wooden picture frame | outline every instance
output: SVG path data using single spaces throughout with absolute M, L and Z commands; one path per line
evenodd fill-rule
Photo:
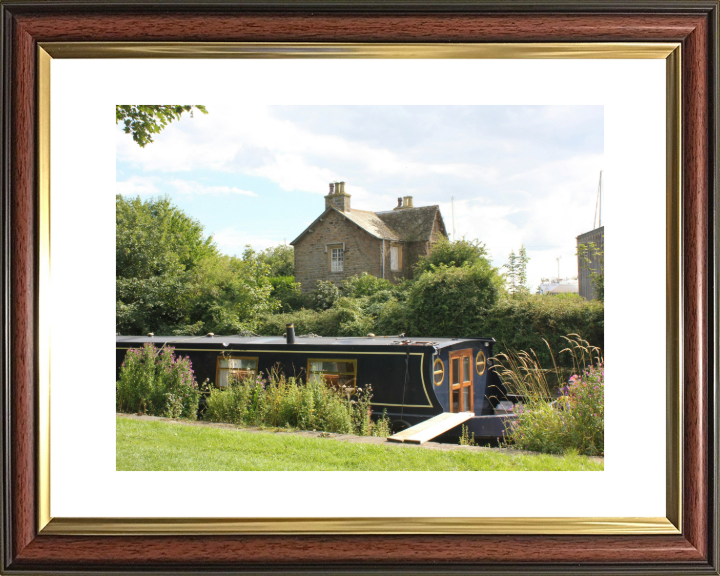
M 250 0 L 203 2 L 59 0 L 33 1 L 2 1 L 2 72 L 1 209 L 2 337 L 0 356 L 2 371 L 2 556 L 0 570 L 7 574 L 138 572 L 361 572 L 606 573 L 719 574 L 717 381 L 718 367 L 717 205 L 718 197 L 718 0 L 531 3 L 521 0 L 512 2 L 332 1 Z M 402 530 L 402 518 L 385 526 L 369 525 L 348 534 L 329 521 L 277 531 L 262 524 L 240 536 L 216 523 L 216 533 L 195 533 L 194 525 L 175 521 L 174 528 L 155 524 L 50 523 L 46 516 L 49 479 L 41 473 L 49 451 L 47 430 L 40 425 L 45 391 L 41 387 L 46 366 L 45 329 L 38 313 L 43 296 L 39 288 L 46 274 L 48 221 L 41 187 L 46 180 L 47 126 L 39 121 L 44 103 L 37 86 L 44 74 L 43 44 L 56 43 L 56 57 L 82 54 L 85 42 L 108 43 L 115 55 L 127 55 L 132 42 L 156 43 L 171 51 L 173 43 L 339 43 L 372 44 L 520 43 L 538 57 L 538 47 L 570 42 L 580 52 L 589 43 L 641 43 L 677 43 L 680 47 L 668 61 L 669 72 L 680 64 L 679 98 L 681 134 L 675 153 L 682 158 L 681 172 L 668 165 L 668 180 L 678 183 L 681 203 L 668 213 L 679 224 L 679 253 L 670 250 L 668 292 L 677 295 L 679 304 L 669 303 L 670 332 L 679 336 L 667 368 L 680 381 L 678 445 L 669 444 L 669 468 L 679 472 L 668 484 L 676 489 L 679 516 L 670 520 L 679 530 L 646 531 L 622 529 L 568 534 L 560 519 L 529 535 L 522 525 L 505 524 L 479 533 L 438 522 L 435 530 Z M 672 496 L 668 497 L 668 518 L 672 517 Z

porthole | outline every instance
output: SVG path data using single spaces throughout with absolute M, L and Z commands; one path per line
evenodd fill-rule
M 479 351 L 476 357 L 476 369 L 478 375 L 484 375 L 486 368 L 486 359 L 485 355 L 483 351 Z
M 433 367 L 434 372 L 433 377 L 434 384 L 437 386 L 441 385 L 444 379 L 445 371 L 444 365 L 441 359 L 437 358 L 435 361 Z

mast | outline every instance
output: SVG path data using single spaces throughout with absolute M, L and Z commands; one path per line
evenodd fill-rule
M 599 186 L 599 223 L 598 227 L 602 227 L 602 170 L 600 171 Z
M 593 224 L 592 230 L 602 226 L 602 169 L 600 172 L 596 202 L 595 214 Z M 598 220 L 598 213 L 599 215 L 599 223 L 596 227 L 596 223 Z

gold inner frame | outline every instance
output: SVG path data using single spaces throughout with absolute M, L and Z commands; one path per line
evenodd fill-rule
M 43 534 L 89 535 L 228 534 L 579 534 L 588 535 L 681 534 L 682 447 L 682 386 L 680 378 L 682 364 L 681 251 L 681 47 L 679 43 L 538 43 L 516 44 L 417 44 L 249 43 L 128 43 L 63 42 L 38 44 L 38 152 L 39 260 L 38 393 L 37 405 L 38 423 L 38 530 Z M 666 517 L 648 518 L 342 518 L 52 518 L 50 512 L 50 363 L 51 338 L 48 315 L 50 263 L 50 74 L 52 58 L 414 58 L 576 59 L 666 59 L 666 125 L 667 185 L 666 196 L 667 280 L 666 376 L 667 380 L 666 475 Z
M 476 356 L 476 371 L 479 376 L 482 376 L 486 371 L 487 364 L 487 360 L 484 352 L 481 349 Z M 482 366 L 482 371 L 481 369 Z

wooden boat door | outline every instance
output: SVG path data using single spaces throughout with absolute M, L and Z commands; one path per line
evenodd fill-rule
M 472 349 L 466 349 L 449 353 L 449 374 L 450 396 L 450 411 L 454 413 L 461 412 L 474 412 L 473 399 L 473 381 L 472 358 Z

